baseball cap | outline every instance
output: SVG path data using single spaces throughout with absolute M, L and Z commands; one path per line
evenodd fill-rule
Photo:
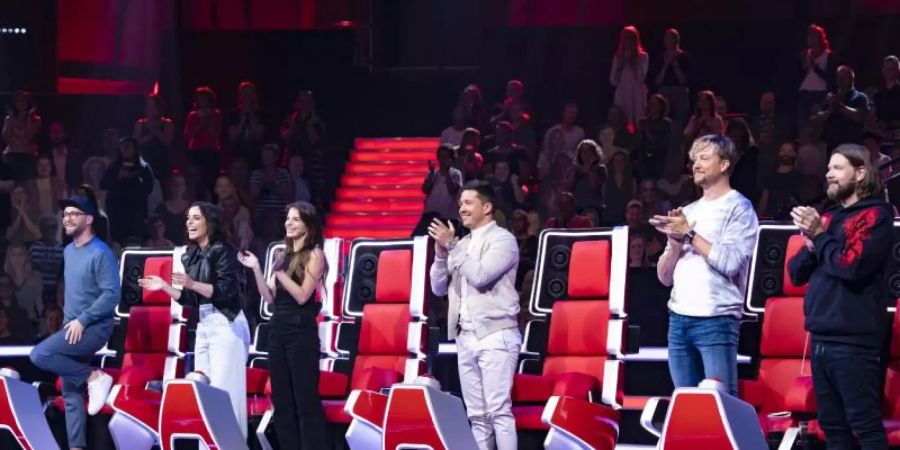
M 74 207 L 89 215 L 96 216 L 98 213 L 97 207 L 88 197 L 80 195 L 76 195 L 67 199 L 63 199 L 58 202 L 60 209 L 63 209 L 67 207 Z

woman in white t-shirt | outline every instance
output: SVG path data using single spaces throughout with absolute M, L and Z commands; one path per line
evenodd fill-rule
M 804 76 L 799 87 L 798 110 L 798 129 L 802 130 L 807 126 L 811 115 L 819 111 L 827 93 L 833 89 L 837 63 L 836 59 L 832 53 L 825 29 L 818 25 L 812 23 L 807 30 L 807 48 L 800 54 Z
M 615 86 L 614 103 L 622 108 L 631 124 L 636 125 L 646 112 L 647 91 L 646 78 L 649 65 L 649 57 L 642 47 L 638 30 L 633 26 L 627 26 L 621 30 L 618 47 L 613 57 L 613 62 L 610 74 L 610 83 Z

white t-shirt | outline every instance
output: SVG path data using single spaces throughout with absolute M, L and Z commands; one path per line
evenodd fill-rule
M 827 91 L 827 85 L 826 80 L 822 79 L 811 67 L 807 69 L 806 74 L 799 88 L 800 91 Z M 827 70 L 827 63 L 829 52 L 824 52 L 812 62 L 822 71 Z
M 689 223 L 694 224 L 695 233 L 713 245 L 707 259 L 690 245 L 686 246 L 674 269 L 672 289 L 668 306 L 671 311 L 685 316 L 706 317 L 729 315 L 740 318 L 758 227 L 758 220 L 752 203 L 736 190 L 732 190 L 726 194 L 712 201 L 701 199 L 686 206 L 683 211 Z

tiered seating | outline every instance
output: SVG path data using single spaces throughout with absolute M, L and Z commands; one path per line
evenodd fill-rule
M 622 361 L 616 359 L 623 353 L 625 323 L 624 312 L 624 289 L 627 246 L 627 228 L 611 230 L 573 232 L 558 230 L 545 230 L 541 236 L 531 309 L 534 314 L 545 314 L 550 307 L 549 318 L 530 321 L 526 334 L 526 352 L 539 359 L 525 359 L 520 367 L 524 373 L 517 374 L 512 393 L 517 428 L 527 430 L 549 430 L 550 424 L 542 418 L 547 403 L 553 396 L 571 397 L 587 401 L 601 401 L 609 407 L 603 411 L 606 417 L 617 423 L 619 414 L 615 411 L 622 403 Z M 537 337 L 541 329 L 547 329 L 546 340 Z M 609 428 L 615 443 L 616 428 Z M 557 278 L 563 270 L 566 278 Z M 546 347 L 537 349 L 544 341 Z
M 323 372 L 320 387 L 327 422 L 349 425 L 351 418 L 344 410 L 347 397 L 354 390 L 379 391 L 403 380 L 410 381 L 424 370 L 425 344 L 424 310 L 425 276 L 429 251 L 428 238 L 422 237 L 411 240 L 377 241 L 355 240 L 351 248 L 349 271 L 343 309 L 345 321 L 339 325 L 338 349 L 343 358 L 335 361 L 334 372 Z
M 124 352 L 121 371 L 111 392 L 108 403 L 114 412 L 109 428 L 118 448 L 148 448 L 158 441 L 159 410 L 161 395 L 161 385 L 153 386 L 157 382 L 183 376 L 184 370 L 183 359 L 186 343 L 186 312 L 163 291 L 152 292 L 144 290 L 141 304 L 133 306 L 128 311 Z M 171 257 L 156 257 L 145 260 L 143 276 L 157 275 L 170 283 L 173 263 Z
M 428 170 L 427 162 L 435 159 L 435 152 L 440 142 L 435 138 L 357 138 L 349 160 L 326 222 L 325 235 L 329 237 L 340 237 L 348 239 L 359 237 L 382 238 L 396 238 L 409 236 L 422 213 L 424 205 L 424 195 L 420 189 Z

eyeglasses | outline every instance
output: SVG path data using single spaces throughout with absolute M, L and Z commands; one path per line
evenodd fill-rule
M 60 213 L 60 218 L 65 219 L 70 219 L 82 216 L 86 216 L 88 214 L 78 211 L 72 211 L 68 212 Z

